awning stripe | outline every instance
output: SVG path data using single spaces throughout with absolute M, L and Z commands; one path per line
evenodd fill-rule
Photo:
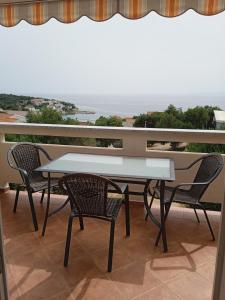
M 45 23 L 51 18 L 55 18 L 61 22 L 68 23 L 74 22 L 83 16 L 85 16 L 96 21 L 105 21 L 118 13 L 127 18 L 132 19 L 137 19 L 142 17 L 153 11 L 165 17 L 173 17 L 178 16 L 190 9 L 192 9 L 203 15 L 215 15 L 225 10 L 225 0 L 57 0 L 42 0 L 36 1 L 14 0 L 0 0 L 0 24 L 9 27 L 14 26 L 22 20 L 25 20 L 31 24 L 38 25 Z
M 14 11 L 13 9 L 13 5 L 9 5 L 9 7 L 8 5 L 5 11 L 5 15 L 7 22 L 8 26 L 12 26 L 14 25 L 13 20 L 14 19 L 13 15 Z

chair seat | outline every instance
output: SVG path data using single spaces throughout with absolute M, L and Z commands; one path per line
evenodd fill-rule
M 191 196 L 189 191 L 182 189 L 177 189 L 177 190 L 173 199 L 173 202 L 183 203 L 192 204 L 196 204 L 197 200 L 197 199 Z M 174 189 L 175 188 L 166 186 L 165 189 L 164 198 L 164 202 L 167 203 L 170 201 L 172 193 Z M 157 198 L 161 197 L 160 196 L 160 191 L 158 187 L 155 187 L 155 190 Z
M 108 199 L 107 202 L 107 213 L 106 211 L 107 218 L 111 218 L 116 219 L 118 215 L 120 209 L 123 203 L 123 200 L 119 199 Z M 80 214 L 77 211 L 77 210 L 74 206 L 73 211 L 74 215 L 78 216 Z M 90 216 L 98 216 L 91 212 L 87 215 Z M 84 214 L 83 216 L 85 216 Z
M 45 189 L 48 189 L 48 179 L 42 178 L 40 179 L 36 180 L 32 182 L 31 183 L 30 185 L 33 191 L 33 192 L 37 192 Z M 50 186 L 53 187 L 58 186 L 58 179 L 54 178 L 56 179 L 51 179 Z

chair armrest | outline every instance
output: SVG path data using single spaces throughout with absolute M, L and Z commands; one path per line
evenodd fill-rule
M 211 180 L 204 182 L 199 182 L 185 183 L 178 184 L 178 185 L 173 188 L 176 189 L 177 189 L 183 186 L 192 186 L 203 185 L 207 185 L 211 183 Z
M 194 166 L 195 164 L 204 159 L 205 156 L 203 156 L 197 159 L 189 165 L 185 167 L 177 168 L 175 168 L 175 171 L 180 171 L 187 170 Z
M 175 168 L 175 171 L 180 171 L 187 170 L 191 167 L 189 166 L 185 167 L 179 168 Z
M 30 185 L 29 177 L 27 171 L 14 165 L 11 154 L 11 153 L 10 149 L 7 154 L 7 160 L 10 167 L 15 170 L 20 172 L 23 180 L 24 177 L 24 182 L 27 186 L 31 186 Z
M 52 159 L 46 150 L 39 146 L 36 146 L 38 149 L 39 150 L 43 153 L 48 160 L 51 161 Z
M 28 186 L 30 186 L 29 175 L 28 177 L 27 171 L 21 168 L 14 166 L 10 164 L 10 166 L 11 168 L 20 172 L 22 176 L 23 179 L 24 177 L 24 183 Z
M 9 166 L 13 169 L 14 169 L 22 173 L 23 175 L 28 177 L 27 171 L 14 165 L 12 161 L 11 156 L 10 157 L 11 153 L 9 151 L 7 157 L 7 158 Z
M 203 185 L 207 185 L 211 183 L 211 181 L 207 181 L 205 182 L 189 183 L 184 183 L 178 184 L 178 185 L 174 187 L 172 194 L 170 198 L 170 202 L 172 202 L 175 195 L 178 189 L 183 186 L 194 186 Z

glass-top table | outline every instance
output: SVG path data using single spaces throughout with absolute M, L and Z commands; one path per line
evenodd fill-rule
M 49 214 L 50 196 L 50 182 L 51 178 L 50 174 L 55 173 L 60 173 L 64 174 L 71 173 L 89 173 L 114 178 L 117 182 L 116 178 L 120 178 L 123 182 L 129 182 L 127 179 L 146 180 L 145 192 L 143 194 L 144 198 L 144 202 L 148 215 L 151 219 L 160 229 L 162 236 L 164 251 L 167 251 L 167 243 L 165 225 L 165 216 L 164 197 L 165 181 L 175 181 L 175 172 L 174 161 L 169 158 L 159 158 L 137 157 L 101 155 L 93 154 L 88 154 L 68 153 L 36 169 L 36 171 L 44 172 L 48 172 L 48 196 L 45 220 L 42 234 L 44 235 L 47 222 L 47 218 L 52 214 Z M 147 195 L 148 187 L 150 180 L 158 180 L 160 183 L 160 223 L 152 214 L 148 202 Z
M 107 176 L 110 177 L 122 177 L 129 178 L 146 179 L 167 180 L 171 181 L 175 180 L 174 161 L 168 158 L 151 158 L 139 157 L 117 156 L 100 155 L 86 154 L 68 153 L 52 161 L 45 165 L 40 167 L 36 171 L 56 173 L 76 173 L 74 172 L 88 173 Z

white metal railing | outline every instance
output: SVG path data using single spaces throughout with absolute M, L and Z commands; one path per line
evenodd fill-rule
M 225 144 L 225 131 L 215 130 L 197 130 L 175 129 L 164 129 L 113 127 L 79 126 L 67 125 L 36 124 L 19 123 L 0 123 L 0 167 L 1 173 L 5 175 L 0 177 L 0 187 L 4 188 L 7 182 L 17 182 L 20 180 L 18 174 L 8 167 L 6 158 L 7 150 L 11 147 L 12 143 L 5 141 L 5 134 L 12 134 L 38 135 L 51 136 L 74 137 L 113 139 L 122 139 L 122 148 L 108 148 L 84 146 L 58 145 L 54 144 L 43 145 L 49 152 L 53 158 L 68 152 L 103 154 L 118 155 L 154 157 L 172 157 L 175 161 L 176 167 L 185 166 L 202 154 L 197 153 L 168 151 L 161 151 L 149 150 L 147 147 L 147 140 L 158 141 L 182 142 L 193 143 Z M 224 190 L 223 173 L 218 178 L 209 188 L 204 197 L 205 201 L 220 203 L 223 201 L 223 192 Z M 188 172 L 181 172 L 178 176 L 178 181 L 189 181 L 194 177 L 195 169 Z

